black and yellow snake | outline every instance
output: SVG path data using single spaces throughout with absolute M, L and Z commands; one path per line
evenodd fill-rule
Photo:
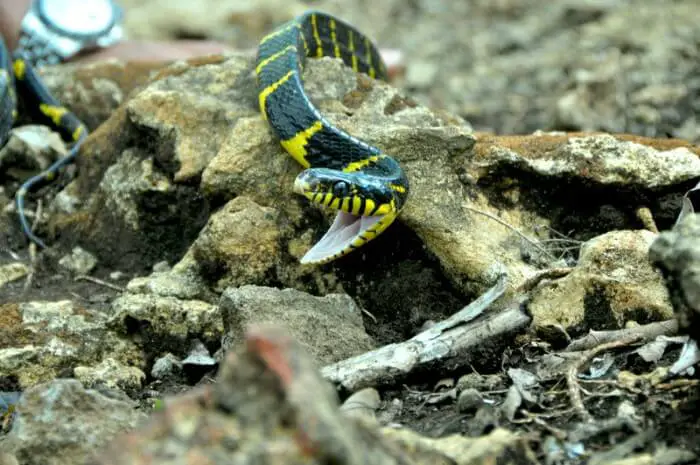
M 376 237 L 396 219 L 408 196 L 409 186 L 407 178 L 397 161 L 380 150 L 335 127 L 321 115 L 304 92 L 302 75 L 307 57 L 337 57 L 354 70 L 378 79 L 387 80 L 386 67 L 377 49 L 368 38 L 346 23 L 325 13 L 310 11 L 282 25 L 260 41 L 255 66 L 258 83 L 258 96 L 260 111 L 280 139 L 285 150 L 306 169 L 295 180 L 294 191 L 303 195 L 314 203 L 337 211 L 337 216 L 328 231 L 302 258 L 302 263 L 325 263 L 348 253 Z M 30 189 L 40 183 L 53 180 L 60 168 L 73 161 L 88 131 L 83 123 L 52 96 L 30 63 L 17 54 L 12 57 L 0 39 L 0 144 L 4 144 L 17 115 L 17 96 L 21 97 L 25 107 L 74 144 L 69 153 L 42 172 L 26 181 L 16 193 L 17 209 L 23 231 L 35 243 L 44 247 L 43 242 L 33 234 L 24 214 L 24 200 Z
M 295 179 L 294 190 L 314 203 L 338 211 L 337 215 L 329 230 L 302 258 L 301 263 L 325 263 L 346 254 L 375 238 L 395 220 L 406 201 L 409 190 L 407 177 L 397 161 L 380 150 L 336 128 L 320 114 L 304 92 L 302 74 L 307 57 L 337 57 L 354 70 L 365 73 L 371 77 L 386 80 L 387 74 L 385 65 L 377 49 L 368 38 L 349 25 L 325 13 L 310 11 L 284 24 L 263 38 L 259 44 L 255 69 L 257 77 L 259 105 L 261 112 L 279 138 L 284 149 L 306 169 Z
M 11 55 L 1 37 L 0 40 L 0 147 L 7 142 L 10 131 L 18 116 L 18 97 L 22 102 L 24 107 L 34 120 L 53 128 L 66 140 L 74 143 L 69 152 L 40 173 L 31 177 L 22 184 L 16 193 L 16 207 L 22 229 L 29 239 L 44 248 L 44 242 L 34 234 L 26 218 L 24 207 L 25 198 L 30 189 L 42 183 L 52 181 L 62 167 L 72 162 L 77 155 L 80 146 L 87 134 L 87 129 L 79 119 L 52 96 L 29 61 L 24 59 L 20 51 Z

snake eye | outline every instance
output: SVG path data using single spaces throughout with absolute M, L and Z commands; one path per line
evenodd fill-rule
M 349 189 L 348 183 L 344 181 L 339 181 L 334 184 L 333 189 L 333 195 L 338 198 L 346 197 L 348 195 Z

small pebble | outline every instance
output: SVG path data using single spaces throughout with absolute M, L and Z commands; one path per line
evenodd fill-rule
M 124 278 L 127 275 L 123 272 L 119 271 L 112 271 L 109 276 L 111 281 L 118 281 Z
M 177 374 L 182 370 L 182 363 L 176 356 L 171 353 L 167 353 L 155 361 L 151 370 L 151 376 L 156 379 L 164 379 Z
M 457 401 L 457 408 L 460 413 L 470 413 L 476 411 L 483 403 L 483 398 L 480 392 L 475 389 L 471 388 L 462 391 L 459 395 Z
M 347 398 L 340 408 L 340 410 L 350 415 L 359 416 L 365 416 L 369 418 L 374 418 L 381 401 L 380 396 L 377 390 L 373 388 L 366 388 L 352 394 L 348 399 Z
M 153 265 L 152 270 L 153 268 L 153 272 L 159 273 L 160 272 L 166 272 L 170 271 L 171 268 L 167 261 L 162 261 Z
M 210 367 L 216 365 L 218 362 L 211 356 L 209 351 L 201 341 L 197 340 L 192 342 L 192 346 L 188 355 L 182 362 L 183 367 L 187 368 L 194 366 L 199 366 Z
M 76 366 L 73 370 L 73 375 L 77 379 L 87 388 L 94 388 L 98 387 L 110 389 L 130 390 L 134 391 L 140 389 L 146 376 L 141 370 L 135 367 L 126 365 L 112 358 L 106 358 L 96 366 Z
M 15 262 L 0 266 L 0 287 L 1 287 L 8 283 L 22 278 L 28 274 L 29 270 L 28 266 L 20 262 Z
M 403 402 L 400 398 L 395 398 L 385 407 L 387 408 L 382 410 L 377 414 L 377 418 L 380 424 L 388 425 L 395 424 L 395 419 L 402 413 L 404 406 Z
M 72 272 L 77 275 L 86 275 L 95 268 L 97 264 L 97 260 L 94 255 L 78 246 L 77 246 L 72 249 L 71 253 L 62 257 L 59 261 L 59 265 L 65 269 Z
M 471 388 L 481 391 L 491 391 L 505 388 L 506 384 L 503 376 L 495 374 L 487 375 L 483 375 L 476 373 L 470 373 L 460 377 L 458 380 L 457 385 L 458 390 L 462 391 Z

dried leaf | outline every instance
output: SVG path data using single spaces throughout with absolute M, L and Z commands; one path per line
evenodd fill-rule
M 700 181 L 698 184 L 684 194 L 682 201 L 681 211 L 680 211 L 675 224 L 677 225 L 684 217 L 695 212 L 695 205 L 700 205 Z
M 501 411 L 509 421 L 513 420 L 518 409 L 521 405 L 523 400 L 519 390 L 514 384 L 509 389 L 503 404 L 499 407 Z

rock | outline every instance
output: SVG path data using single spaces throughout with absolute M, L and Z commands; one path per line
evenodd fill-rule
M 290 187 L 298 170 L 289 156 L 281 152 L 279 146 L 272 140 L 267 123 L 250 109 L 250 116 L 239 119 L 227 134 L 219 150 L 203 171 L 201 187 L 206 195 L 213 198 L 232 198 L 238 195 L 244 195 L 256 203 L 269 207 L 278 208 L 282 206 L 294 213 L 291 219 L 296 220 L 301 216 L 301 209 L 294 200 Z M 273 201 L 283 198 L 288 200 L 282 203 Z
M 489 375 L 484 375 L 477 373 L 470 373 L 460 377 L 457 382 L 457 387 L 458 391 L 469 389 L 475 389 L 479 391 L 491 391 L 505 388 L 508 383 L 503 376 L 497 374 Z
M 680 326 L 685 331 L 693 338 L 700 339 L 700 273 L 698 269 L 700 265 L 700 214 L 689 214 L 682 219 L 672 230 L 661 233 L 651 246 L 649 253 L 649 258 L 663 273 L 664 279 L 669 291 L 671 301 Z
M 196 60 L 189 70 L 187 62 L 177 63 L 159 72 L 154 81 L 117 110 L 83 146 L 85 151 L 97 155 L 80 170 L 86 175 L 79 178 L 67 188 L 78 198 L 86 199 L 74 213 L 66 212 L 53 216 L 66 231 L 66 240 L 79 238 L 84 246 L 104 252 L 99 257 L 105 266 L 122 266 L 126 268 L 145 268 L 160 260 L 177 262 L 206 221 L 209 211 L 208 203 L 191 183 L 215 152 L 220 139 L 239 116 L 252 113 L 248 106 L 236 108 L 237 96 L 247 92 L 247 86 L 229 86 L 241 78 L 250 58 L 239 55 L 230 62 L 230 66 L 208 68 L 210 62 L 222 62 L 222 57 Z M 193 89 L 193 94 L 180 95 L 180 89 Z M 152 134 L 144 138 L 136 134 Z M 226 108 L 217 108 L 225 101 Z M 158 141 L 158 147 L 149 144 Z
M 279 231 L 277 224 L 279 212 L 275 209 L 259 205 L 246 197 L 237 197 L 225 205 L 222 209 L 213 214 L 199 236 L 192 245 L 192 255 L 204 272 L 214 277 L 215 288 L 220 291 L 229 286 L 240 286 L 244 284 L 255 284 L 265 282 L 265 278 L 272 272 L 279 255 Z
M 18 461 L 14 455 L 1 450 L 0 455 L 0 465 L 20 465 Z
M 401 425 L 394 422 L 396 418 L 400 416 L 404 411 L 405 406 L 403 400 L 397 397 L 386 403 L 386 407 L 377 412 L 377 419 L 379 423 L 383 425 L 387 425 L 391 426 L 392 424 L 397 427 L 400 427 Z
M 152 268 L 153 272 L 155 273 L 159 273 L 163 274 L 171 271 L 172 269 L 168 262 L 166 261 L 161 261 L 156 263 L 155 263 Z
M 697 150 L 689 146 L 677 146 L 666 149 L 649 146 L 650 140 L 626 140 L 607 134 L 599 134 L 579 137 L 572 136 L 562 140 L 560 144 L 552 144 L 549 150 L 543 150 L 539 153 L 533 150 L 522 151 L 523 146 L 510 149 L 507 144 L 508 138 L 500 138 L 501 144 L 488 150 L 481 149 L 490 164 L 505 164 L 523 171 L 547 178 L 573 178 L 583 182 L 590 182 L 600 185 L 620 185 L 628 189 L 636 188 L 650 190 L 681 184 L 700 177 L 700 161 Z M 547 144 L 547 134 L 542 134 L 542 145 Z M 536 136 L 522 142 L 531 143 L 536 141 Z
M 182 360 L 182 364 L 185 369 L 189 366 L 192 367 L 205 367 L 210 368 L 217 364 L 216 360 L 211 356 L 208 350 L 201 342 L 202 341 L 195 340 L 186 358 Z
M 252 88 L 244 82 L 249 66 L 249 56 L 238 55 L 224 63 L 191 67 L 184 72 L 154 81 L 131 99 L 128 103 L 129 116 L 133 124 L 160 137 L 161 142 L 169 144 L 170 153 L 155 153 L 156 160 L 172 165 L 170 170 L 176 166 L 177 170 L 171 174 L 173 183 L 185 182 L 199 175 L 216 153 L 231 126 L 242 116 L 249 116 L 252 110 L 246 98 Z
M 9 264 L 0 265 L 0 288 L 9 283 L 24 278 L 29 272 L 29 268 L 26 264 L 19 262 L 7 263 Z
M 86 388 L 91 389 L 97 388 L 118 389 L 127 392 L 136 392 L 142 385 L 146 377 L 145 373 L 137 368 L 125 365 L 111 358 L 106 358 L 97 365 L 92 367 L 78 366 L 74 368 L 73 373 L 76 379 L 80 381 Z
M 462 391 L 459 395 L 457 399 L 457 408 L 460 413 L 470 413 L 475 411 L 485 403 L 481 394 L 477 389 L 469 388 Z
M 120 271 L 114 271 L 109 274 L 109 276 L 110 280 L 114 281 L 118 281 L 125 278 L 126 276 L 126 274 L 124 272 Z
M 165 355 L 156 359 L 151 370 L 151 376 L 156 379 L 161 380 L 165 379 L 169 377 L 176 376 L 180 374 L 182 370 L 182 362 L 174 355 L 170 353 L 166 353 Z
M 135 294 L 125 293 L 111 303 L 111 315 L 108 326 L 126 334 L 130 334 L 144 344 L 143 350 L 157 353 L 166 350 L 183 356 L 192 340 L 199 339 L 208 344 L 217 345 L 223 333 L 223 325 L 219 308 L 206 302 L 197 300 L 182 300 L 177 298 L 146 294 Z M 157 341 L 157 345 L 151 344 Z
M 17 165 L 25 169 L 42 170 L 47 168 L 59 157 L 66 153 L 66 147 L 59 134 L 44 126 L 36 125 L 24 125 L 13 129 L 10 133 L 10 137 L 5 145 L 0 148 L 0 170 L 11 172 L 18 170 Z
M 245 343 L 232 349 L 224 360 L 215 384 L 202 386 L 192 393 L 167 400 L 163 411 L 156 412 L 148 423 L 136 430 L 114 440 L 91 464 L 108 465 L 146 463 L 177 464 L 191 463 L 192 458 L 211 464 L 285 464 L 334 463 L 340 465 L 363 465 L 396 464 L 427 465 L 453 464 L 468 465 L 495 461 L 500 457 L 518 457 L 518 463 L 533 464 L 537 462 L 524 439 L 499 428 L 483 438 L 471 439 L 456 435 L 440 439 L 429 439 L 407 430 L 379 428 L 375 420 L 341 414 L 333 387 L 324 381 L 313 367 L 316 361 L 283 331 L 268 327 L 252 328 L 243 339 Z
M 199 268 L 190 251 L 173 267 L 167 271 L 155 271 L 147 276 L 133 278 L 126 286 L 127 291 L 134 294 L 151 294 L 156 296 L 169 297 L 185 300 L 201 300 L 209 302 L 215 302 L 217 297 L 208 287 L 204 278 L 200 273 Z
M 625 211 L 636 200 L 634 192 L 660 202 L 660 191 L 688 182 L 700 174 L 696 151 L 687 143 L 608 135 L 535 134 L 526 136 L 474 136 L 468 123 L 458 117 L 421 106 L 393 87 L 358 75 L 335 59 L 310 60 L 304 75 L 306 89 L 323 114 L 342 129 L 385 150 L 399 160 L 411 181 L 411 196 L 397 224 L 339 264 L 365 269 L 399 269 L 395 262 L 424 250 L 420 262 L 436 257 L 439 268 L 459 293 L 473 296 L 482 292 L 506 271 L 514 288 L 542 267 L 556 264 L 559 256 L 541 243 L 555 235 L 546 229 L 581 230 L 589 238 L 612 229 L 630 229 Z M 329 217 L 290 191 L 300 168 L 280 147 L 255 105 L 250 55 L 232 54 L 222 61 L 180 66 L 179 70 L 153 81 L 126 104 L 125 114 L 117 112 L 95 137 L 86 142 L 85 149 L 101 155 L 84 161 L 84 170 L 100 181 L 94 190 L 95 181 L 79 180 L 75 185 L 80 198 L 90 196 L 84 208 L 54 226 L 67 238 L 75 229 L 86 244 L 110 242 L 100 253 L 105 265 L 117 263 L 150 267 L 155 257 L 175 262 L 184 256 L 178 270 L 218 292 L 229 286 L 252 284 L 300 288 L 314 282 L 313 292 L 326 293 L 345 289 L 332 285 L 334 268 L 301 267 L 297 260 L 328 226 Z M 620 185 L 629 195 L 618 197 L 590 194 L 618 190 Z M 571 219 L 572 203 L 583 213 Z M 150 145 L 145 145 L 139 134 L 149 133 Z M 611 208 L 610 219 L 600 212 Z M 207 220 L 210 206 L 216 212 Z M 198 188 L 191 182 L 202 177 Z M 581 208 L 581 198 L 591 199 Z
M 0 378 L 15 379 L 20 388 L 26 389 L 38 383 L 51 380 L 66 370 L 72 371 L 74 367 L 81 365 L 89 366 L 97 364 L 105 358 L 112 358 L 116 360 L 127 360 L 134 366 L 141 366 L 145 363 L 143 356 L 134 344 L 116 335 L 105 327 L 106 321 L 104 313 L 65 300 L 55 302 L 33 301 L 17 304 L 0 305 Z
M 183 359 L 181 363 L 183 374 L 185 374 L 188 380 L 190 380 L 190 384 L 194 384 L 198 382 L 207 374 L 214 371 L 218 363 L 217 359 L 211 356 L 209 350 L 198 340 L 194 340 L 187 356 Z
M 102 61 L 75 63 L 64 63 L 59 66 L 42 66 L 38 71 L 44 82 L 55 97 L 81 119 L 91 132 L 96 130 L 100 124 L 107 120 L 114 111 L 136 90 L 147 83 L 159 71 L 168 66 L 167 62 L 156 60 L 145 60 L 126 62 L 115 59 L 109 59 Z
M 344 401 L 340 408 L 341 411 L 348 415 L 364 416 L 371 419 L 375 418 L 375 414 L 380 405 L 381 401 L 379 393 L 375 388 L 365 388 L 354 393 Z
M 153 159 L 134 149 L 124 151 L 117 161 L 106 170 L 96 192 L 88 203 L 87 208 L 95 208 L 95 226 L 85 235 L 86 243 L 90 245 L 92 250 L 100 250 L 101 258 L 106 257 L 107 264 L 122 263 L 130 257 L 143 264 L 144 255 L 148 256 L 149 251 L 137 246 L 134 241 L 141 239 L 141 245 L 148 244 L 147 234 L 152 234 L 161 241 L 160 247 L 172 250 L 164 256 L 170 260 L 178 259 L 185 246 L 181 238 L 192 234 L 203 224 L 207 210 L 206 206 L 191 188 L 176 185 L 154 163 Z M 110 252 L 120 255 L 114 258 Z
M 268 323 L 283 326 L 314 358 L 319 366 L 335 362 L 367 351 L 373 348 L 373 343 L 370 337 L 365 333 L 361 316 L 361 310 L 348 295 L 332 294 L 322 297 L 317 297 L 292 289 L 279 290 L 274 288 L 247 285 L 239 288 L 228 288 L 222 295 L 220 304 L 226 330 L 223 348 L 228 349 L 242 343 L 247 327 Z
M 28 465 L 65 465 L 82 463 L 96 451 L 119 433 L 132 429 L 145 419 L 145 414 L 135 408 L 135 403 L 121 399 L 110 398 L 93 390 L 85 390 L 77 380 L 60 379 L 47 383 L 38 385 L 25 391 L 18 405 L 18 413 L 12 429 L 8 435 L 0 440 L 0 449 L 15 455 L 20 463 Z
M 697 244 L 700 236 L 700 215 L 691 212 L 680 219 L 671 231 L 664 232 L 655 240 L 650 249 L 649 256 L 651 261 L 662 271 L 670 297 L 681 331 L 687 333 L 690 338 L 686 343 L 678 359 L 670 368 L 670 372 L 674 374 L 680 373 L 700 362 L 700 351 L 698 344 L 700 337 L 700 284 L 698 269 L 700 262 L 700 249 Z
M 87 275 L 92 271 L 97 264 L 97 260 L 92 254 L 80 247 L 74 247 L 70 255 L 63 256 L 59 261 L 59 265 L 77 275 Z
M 543 283 L 532 292 L 528 308 L 532 312 L 534 328 L 544 334 L 551 332 L 551 328 L 559 325 L 568 331 L 580 333 L 590 330 L 621 329 L 628 320 L 645 323 L 671 318 L 672 310 L 667 291 L 660 276 L 648 261 L 647 253 L 656 235 L 647 230 L 633 231 L 613 231 L 590 240 L 582 246 L 578 265 L 566 277 Z

